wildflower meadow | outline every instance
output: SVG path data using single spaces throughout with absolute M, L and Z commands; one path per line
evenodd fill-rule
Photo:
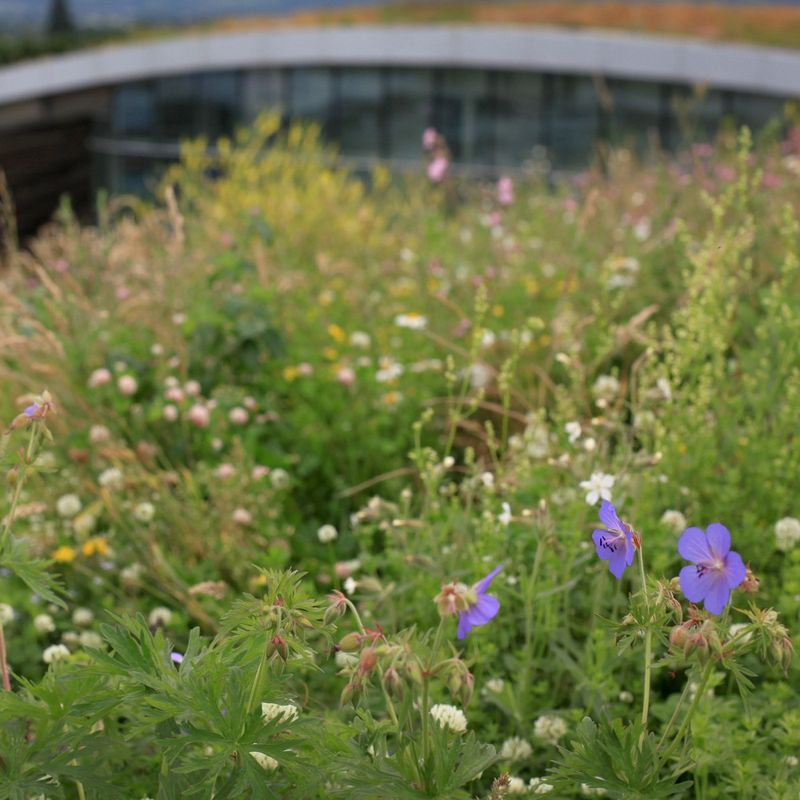
M 0 800 L 358 799 L 663 798 L 787 800 L 800 797 L 800 675 L 794 654 L 800 621 L 800 128 L 725 132 L 714 142 L 643 160 L 627 148 L 600 152 L 595 168 L 555 177 L 541 155 L 498 181 L 462 178 L 439 131 L 420 131 L 419 167 L 403 175 L 352 173 L 312 128 L 265 116 L 230 140 L 185 143 L 180 161 L 161 176 L 150 199 L 100 196 L 94 223 L 78 221 L 65 202 L 54 221 L 29 242 L 7 241 L 0 283 L 0 447 L 4 485 L 0 510 Z

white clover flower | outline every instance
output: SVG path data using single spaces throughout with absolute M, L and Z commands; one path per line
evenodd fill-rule
M 494 474 L 488 471 L 486 471 L 480 474 L 480 480 L 484 487 L 488 488 L 492 488 L 495 482 L 495 478 Z
M 111 432 L 105 425 L 92 425 L 89 432 L 89 438 L 91 442 L 95 444 L 102 443 L 109 441 L 111 437 Z
M 528 793 L 528 788 L 522 778 L 514 776 L 510 776 L 508 780 L 507 793 L 513 795 L 522 795 Z
M 535 777 L 530 779 L 528 786 L 529 791 L 534 795 L 544 795 L 554 791 L 554 786 L 546 782 L 544 778 L 539 777 Z
M 544 715 L 537 718 L 534 724 L 534 736 L 551 745 L 556 745 L 562 736 L 565 735 L 568 729 L 567 725 L 562 718 L 555 716 Z
M 390 382 L 397 379 L 402 375 L 404 370 L 403 366 L 394 360 L 389 358 L 382 358 L 380 362 L 380 368 L 376 373 L 375 377 L 378 382 L 383 383 Z
M 178 419 L 179 415 L 179 409 L 175 405 L 171 404 L 166 404 L 162 410 L 162 415 L 165 420 L 169 422 L 174 422 Z
M 33 622 L 34 627 L 38 633 L 42 633 L 44 634 L 54 632 L 56 627 L 53 618 L 50 614 L 43 613 L 35 616 Z
M 238 406 L 231 409 L 228 415 L 228 417 L 231 423 L 239 426 L 247 424 L 249 417 L 248 411 L 244 408 Z
M 427 325 L 427 318 L 424 316 L 416 312 L 408 312 L 410 313 L 400 314 L 395 317 L 394 321 L 397 326 L 413 330 L 423 330 Z
M 45 648 L 42 654 L 42 659 L 45 664 L 51 664 L 65 659 L 70 656 L 70 651 L 64 644 L 56 644 Z
M 9 623 L 13 621 L 15 617 L 15 613 L 13 608 L 11 605 L 4 603 L 0 603 L 0 624 L 4 625 Z
M 98 484 L 104 488 L 113 489 L 117 489 L 121 487 L 124 481 L 123 473 L 117 467 L 111 467 L 101 472 L 98 478 Z
M 620 388 L 620 382 L 615 376 L 605 374 L 597 377 L 592 387 L 592 393 L 596 398 L 608 401 L 612 399 L 618 395 Z
M 281 704 L 262 702 L 261 707 L 263 719 L 268 722 L 275 720 L 282 722 L 291 722 L 297 719 L 299 715 L 299 710 L 297 706 L 293 704 Z
M 126 374 L 119 377 L 117 381 L 117 387 L 121 394 L 128 396 L 134 395 L 138 390 L 138 382 L 134 377 L 128 374 Z
M 504 688 L 505 684 L 503 679 L 499 678 L 492 678 L 488 680 L 487 679 L 485 687 L 487 691 L 494 694 L 498 694 L 502 692 Z
M 440 727 L 449 729 L 453 733 L 460 734 L 465 732 L 467 728 L 467 720 L 462 710 L 454 706 L 447 704 L 435 704 L 430 709 L 430 714 Z
M 263 753 L 256 751 L 250 751 L 250 755 L 258 764 L 261 768 L 267 771 L 274 771 L 278 768 L 279 764 L 275 759 Z
M 155 513 L 155 508 L 152 503 L 145 501 L 136 505 L 133 511 L 134 518 L 141 523 L 148 523 L 153 520 Z
M 80 639 L 80 634 L 75 631 L 65 631 L 61 637 L 62 643 L 70 647 L 77 647 L 79 643 Z
M 143 569 L 142 565 L 138 563 L 134 563 L 121 569 L 120 574 L 120 579 L 123 585 L 128 588 L 132 588 L 138 586 Z
M 590 505 L 595 505 L 599 499 L 610 501 L 612 500 L 611 490 L 616 480 L 615 476 L 601 472 L 593 472 L 588 480 L 579 482 L 580 488 L 586 491 L 586 502 Z
M 796 767 L 800 764 L 800 760 L 797 756 L 789 755 L 784 758 L 784 762 L 788 767 L 792 768 Z
M 583 443 L 583 447 L 586 452 L 593 452 L 596 448 L 596 440 L 592 437 L 587 437 Z
M 96 517 L 93 514 L 85 512 L 73 519 L 73 530 L 81 536 L 88 536 L 95 528 L 97 521 Z
M 344 582 L 343 586 L 345 591 L 347 595 L 352 595 L 358 589 L 358 583 L 352 576 L 347 578 Z
M 56 503 L 56 509 L 58 514 L 62 517 L 67 518 L 71 518 L 78 514 L 82 508 L 82 504 L 78 496 L 74 494 L 67 494 L 60 497 Z
M 567 433 L 569 442 L 573 444 L 580 438 L 582 431 L 580 422 L 576 421 L 570 421 L 565 424 L 564 428 L 566 433 Z
M 98 368 L 91 373 L 87 383 L 90 388 L 98 388 L 111 382 L 112 378 L 111 372 L 106 368 Z
M 477 363 L 469 366 L 467 369 L 469 376 L 471 388 L 477 390 L 482 389 L 487 387 L 491 381 L 493 373 L 491 368 L 484 364 Z
M 83 647 L 99 649 L 103 646 L 103 639 L 97 632 L 89 630 L 81 631 L 79 638 L 80 645 Z
M 502 512 L 498 516 L 498 520 L 503 526 L 508 526 L 512 520 L 513 516 L 511 511 L 510 504 L 506 502 L 502 502 Z
M 270 481 L 272 486 L 277 489 L 282 489 L 288 487 L 290 480 L 289 474 L 283 468 L 277 468 L 270 471 Z
M 318 529 L 317 536 L 321 543 L 329 543 L 335 541 L 338 537 L 338 531 L 332 524 L 325 524 Z
M 512 762 L 526 760 L 532 755 L 533 750 L 529 742 L 520 737 L 515 736 L 507 739 L 503 742 L 499 755 L 500 759 Z
M 672 509 L 668 509 L 661 515 L 660 522 L 663 524 L 675 533 L 681 533 L 687 528 L 687 521 L 684 515 L 679 511 Z
M 778 521 L 775 525 L 776 547 L 783 552 L 788 552 L 800 543 L 800 520 L 792 517 L 784 517 Z
M 168 608 L 161 606 L 152 609 L 148 616 L 148 622 L 151 627 L 163 626 L 165 627 L 170 625 L 174 613 Z
M 371 337 L 366 332 L 360 331 L 353 331 L 349 337 L 349 341 L 352 346 L 362 349 L 368 349 L 371 344 Z
M 189 408 L 186 417 L 196 428 L 206 428 L 210 423 L 211 414 L 210 409 L 208 406 L 201 403 L 196 403 Z
M 72 621 L 74 625 L 81 627 L 87 627 L 93 623 L 94 615 L 90 609 L 84 608 L 76 608 L 72 615 Z

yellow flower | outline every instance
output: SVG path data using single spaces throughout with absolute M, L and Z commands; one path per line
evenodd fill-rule
M 337 324 L 330 324 L 327 329 L 329 334 L 337 343 L 341 343 L 345 341 L 346 337 L 345 331 Z
M 322 349 L 322 354 L 328 361 L 335 361 L 338 357 L 338 352 L 335 348 L 331 347 L 326 347 Z
M 298 370 L 296 366 L 289 365 L 285 367 L 282 372 L 283 377 L 287 382 L 291 382 L 295 380 L 298 374 Z
M 75 549 L 69 546 L 63 545 L 57 548 L 52 554 L 53 560 L 59 563 L 70 563 L 75 559 L 76 555 Z
M 250 582 L 252 586 L 265 586 L 267 583 L 267 576 L 263 574 L 259 574 L 259 575 L 253 578 Z
M 538 293 L 539 289 L 539 285 L 538 281 L 534 278 L 527 277 L 524 281 L 526 290 L 528 294 L 534 295 Z
M 493 316 L 498 317 L 502 317 L 505 312 L 504 306 L 500 304 L 497 304 L 492 307 L 492 312 Z
M 382 399 L 385 405 L 390 406 L 394 406 L 398 404 L 402 398 L 401 393 L 396 391 L 391 391 L 384 394 Z
M 108 555 L 109 549 L 107 542 L 104 537 L 92 537 L 83 544 L 81 548 L 82 553 L 86 556 L 91 556 L 95 554 L 102 556 Z

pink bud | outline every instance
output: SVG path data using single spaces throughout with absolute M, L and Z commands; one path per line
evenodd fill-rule
M 513 182 L 511 178 L 507 176 L 501 176 L 498 181 L 497 186 L 497 198 L 499 203 L 504 206 L 511 205 L 514 200 L 514 195 Z
M 449 166 L 449 162 L 447 158 L 443 156 L 437 156 L 428 164 L 427 173 L 430 180 L 435 183 L 441 182 L 445 176 L 446 173 Z
M 345 386 L 351 386 L 355 384 L 356 380 L 356 375 L 353 369 L 349 367 L 342 367 L 337 371 L 336 379 L 339 383 Z

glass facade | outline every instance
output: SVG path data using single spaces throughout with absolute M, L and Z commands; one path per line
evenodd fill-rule
M 359 164 L 382 158 L 397 169 L 421 162 L 421 131 L 432 125 L 446 137 L 456 162 L 486 175 L 522 165 L 535 151 L 544 148 L 554 169 L 577 169 L 591 162 L 600 143 L 625 144 L 644 154 L 653 147 L 671 149 L 689 141 L 709 141 L 726 118 L 758 130 L 782 115 L 783 99 L 669 84 L 594 76 L 451 68 L 331 67 L 317 66 L 206 73 L 171 77 L 120 86 L 114 92 L 108 128 L 99 137 L 100 178 L 113 192 L 143 188 L 149 166 L 158 166 L 177 153 L 177 143 L 185 137 L 228 135 L 266 109 L 279 109 L 287 120 L 311 120 L 320 124 L 324 135 Z

